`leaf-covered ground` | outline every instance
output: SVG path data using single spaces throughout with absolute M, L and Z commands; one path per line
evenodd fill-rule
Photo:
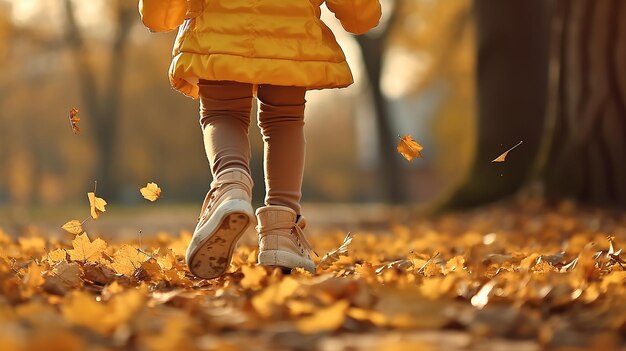
M 345 256 L 338 253 L 325 261 L 314 275 L 298 270 L 288 274 L 255 265 L 256 247 L 239 245 L 228 273 L 212 282 L 190 276 L 182 260 L 190 236 L 189 232 L 144 236 L 140 248 L 136 242 L 106 242 L 93 233 L 48 240 L 46 233 L 12 236 L 19 233 L 0 232 L 0 348 L 4 350 L 338 350 L 624 350 L 626 329 L 626 273 L 620 247 L 626 243 L 626 213 L 578 208 L 569 202 L 552 209 L 535 200 L 511 205 L 501 205 L 476 211 L 415 220 L 410 223 L 392 223 L 380 234 L 353 227 L 354 238 Z M 321 256 L 340 247 L 347 233 L 327 230 L 311 238 Z

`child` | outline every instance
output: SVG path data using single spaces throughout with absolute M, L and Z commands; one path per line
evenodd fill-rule
M 352 76 L 344 55 L 330 30 L 320 19 L 320 7 L 324 0 L 139 0 L 143 23 L 153 31 L 168 31 L 180 26 L 176 40 L 169 75 L 172 86 L 187 96 L 200 99 L 200 120 L 213 180 L 202 207 L 200 218 L 187 251 L 186 260 L 191 273 L 209 279 L 222 275 L 228 268 L 236 243 L 254 218 L 251 202 L 252 181 L 249 167 L 250 151 L 248 132 L 253 95 L 260 101 L 258 122 L 264 139 L 264 168 L 266 189 L 265 206 L 257 209 L 259 244 L 258 264 L 290 269 L 300 267 L 314 273 L 315 267 L 310 255 L 313 250 L 303 232 L 305 221 L 301 213 L 300 203 L 305 151 L 304 116 L 306 89 L 340 88 L 353 84 Z M 334 13 L 348 32 L 363 34 L 378 24 L 381 14 L 380 0 L 326 0 L 327 7 Z

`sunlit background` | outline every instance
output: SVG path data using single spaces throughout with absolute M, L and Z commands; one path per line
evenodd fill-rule
M 163 190 L 162 202 L 199 204 L 211 181 L 198 121 L 198 103 L 170 89 L 167 72 L 175 33 L 152 34 L 141 25 L 135 1 L 0 0 L 0 124 L 0 206 L 7 210 L 19 208 L 49 208 L 82 204 L 97 179 L 99 193 L 110 202 L 131 205 L 142 201 L 137 189 L 150 181 L 157 182 Z M 471 2 L 467 0 L 415 0 L 395 6 L 393 1 L 383 1 L 384 15 L 380 27 L 360 39 L 346 33 L 332 14 L 323 6 L 323 20 L 330 26 L 344 50 L 354 73 L 356 83 L 347 89 L 308 92 L 306 116 L 307 154 L 303 202 L 358 203 L 403 202 L 417 204 L 433 201 L 450 191 L 467 171 L 471 159 L 474 134 L 474 36 Z M 252 165 L 256 200 L 263 199 L 262 142 L 254 122 L 251 133 L 253 152 Z M 407 162 L 394 150 L 399 137 L 409 133 L 425 147 L 423 159 Z M 79 109 L 81 135 L 73 135 L 67 115 L 72 107 Z M 376 67 L 375 57 L 365 61 L 361 53 L 373 49 L 380 53 L 383 65 Z M 386 123 L 391 133 L 381 137 L 380 123 Z M 388 186 L 391 179 L 395 188 Z

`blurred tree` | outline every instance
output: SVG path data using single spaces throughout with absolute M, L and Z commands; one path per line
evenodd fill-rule
M 375 122 L 381 155 L 380 173 L 382 178 L 381 184 L 386 184 L 385 195 L 388 202 L 397 203 L 407 200 L 404 188 L 403 174 L 400 169 L 396 152 L 396 143 L 393 136 L 389 109 L 381 88 L 381 82 L 383 67 L 383 59 L 389 35 L 399 13 L 398 7 L 405 1 L 403 0 L 390 7 L 390 13 L 381 24 L 379 28 L 364 35 L 356 36 L 356 40 L 360 47 L 364 65 L 371 91 L 375 112 Z
M 126 50 L 131 28 L 136 21 L 137 11 L 134 2 L 119 0 L 114 1 L 112 6 L 117 23 L 115 33 L 112 39 L 108 63 L 107 81 L 101 92 L 96 80 L 97 70 L 91 63 L 88 47 L 77 21 L 72 0 L 65 0 L 66 26 L 66 39 L 71 49 L 79 80 L 81 94 L 89 116 L 93 119 L 96 129 L 94 136 L 99 154 L 99 160 L 96 171 L 96 178 L 99 184 L 98 189 L 99 194 L 110 200 L 116 199 L 120 190 L 116 167 L 116 147 L 118 143 L 121 119 L 120 106 L 123 94 L 122 90 L 126 57 Z
M 542 0 L 519 1 L 513 0 L 502 1 L 474 0 L 474 7 L 477 36 L 477 79 L 478 111 L 477 142 L 473 165 L 467 178 L 446 202 L 442 208 L 468 207 L 495 200 L 512 193 L 523 185 L 528 176 L 528 170 L 532 165 L 539 147 L 544 119 L 547 96 L 548 72 L 549 25 L 550 21 L 549 3 Z M 523 148 L 516 150 L 514 157 L 510 157 L 505 164 L 496 164 L 489 162 L 520 140 L 524 141 Z
M 555 43 L 552 54 L 550 94 L 551 98 L 543 149 L 538 162 L 538 176 L 545 180 L 547 194 L 553 197 L 569 196 L 593 204 L 626 206 L 626 2 L 618 0 L 605 1 L 585 0 L 556 0 L 553 34 Z

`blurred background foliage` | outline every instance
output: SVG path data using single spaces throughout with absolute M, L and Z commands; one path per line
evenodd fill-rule
M 356 37 L 345 33 L 330 12 L 323 10 L 323 19 L 333 29 L 352 66 L 357 83 L 347 89 L 312 91 L 307 95 L 306 129 L 308 153 L 303 193 L 305 202 L 434 204 L 445 209 L 473 206 L 507 197 L 523 189 L 557 198 L 567 197 L 594 204 L 623 206 L 626 202 L 626 14 L 624 1 L 562 0 L 502 1 L 472 0 L 384 0 L 382 25 L 366 35 Z M 113 202 L 132 204 L 140 200 L 137 188 L 155 180 L 164 190 L 163 201 L 199 203 L 209 186 L 210 176 L 204 153 L 198 119 L 198 103 L 172 91 L 166 77 L 174 34 L 150 34 L 140 23 L 134 0 L 0 0 L 0 206 L 9 207 L 81 203 L 97 179 L 99 195 Z M 408 163 L 394 150 L 400 136 L 410 134 L 423 145 L 425 158 Z M 263 198 L 261 138 L 254 123 L 252 137 L 255 198 Z M 66 116 L 73 106 L 80 110 L 82 134 L 73 136 Z M 520 141 L 525 142 L 501 165 L 489 161 Z
M 131 203 L 139 200 L 136 189 L 149 181 L 157 181 L 164 190 L 163 201 L 200 201 L 209 185 L 210 176 L 202 145 L 196 101 L 185 98 L 170 88 L 166 77 L 174 34 L 151 34 L 141 25 L 134 1 L 0 0 L 0 57 L 3 73 L 0 77 L 0 205 L 55 205 L 81 202 L 97 179 L 99 194 L 112 201 Z M 324 11 L 324 20 L 332 27 L 349 58 L 357 83 L 347 89 L 309 92 L 306 116 L 308 149 L 304 189 L 305 201 L 363 202 L 431 200 L 457 181 L 470 161 L 474 96 L 473 72 L 474 66 L 471 2 L 466 0 L 383 2 L 385 15 L 381 27 L 367 35 L 367 42 L 344 33 L 331 13 Z M 426 158 L 409 164 L 394 150 L 399 136 L 410 133 L 426 146 Z M 261 139 L 254 124 L 252 133 L 253 167 L 257 199 L 263 193 Z M 365 66 L 363 56 L 374 44 L 380 48 L 377 77 L 372 78 Z M 66 115 L 73 106 L 80 110 L 82 134 L 76 136 L 71 133 Z M 382 137 L 378 131 L 380 117 L 387 124 L 388 134 Z M 394 188 L 385 187 L 386 179 L 393 179 Z M 383 114 L 377 117 L 377 104 L 381 104 Z M 369 82 L 377 79 L 379 88 Z

